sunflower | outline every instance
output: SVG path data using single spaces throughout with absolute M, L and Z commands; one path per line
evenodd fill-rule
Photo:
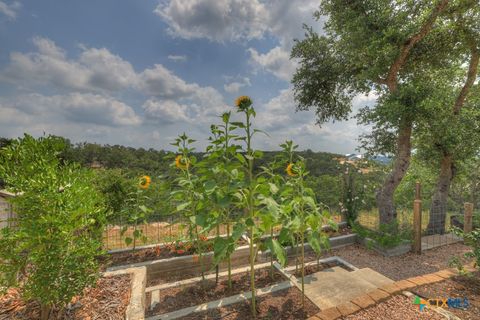
M 294 167 L 293 163 L 292 163 L 288 164 L 288 165 L 286 169 L 286 172 L 288 176 L 293 176 L 291 177 L 298 175 L 296 174 L 295 174 L 293 170 L 293 165 Z
M 151 182 L 151 178 L 149 176 L 145 175 L 140 178 L 139 187 L 142 189 L 148 189 Z
M 189 164 L 188 160 L 184 160 L 182 156 L 183 155 L 177 155 L 177 157 L 175 159 L 175 166 L 180 169 L 188 169 L 189 165 Z
M 242 109 L 242 110 L 247 108 L 251 106 L 252 105 L 252 101 L 250 97 L 246 96 L 240 96 L 235 100 L 235 104 L 238 108 Z

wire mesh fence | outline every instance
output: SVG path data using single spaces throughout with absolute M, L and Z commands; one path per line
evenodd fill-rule
M 104 249 L 109 250 L 133 248 L 133 243 L 127 243 L 126 238 L 133 238 L 135 230 L 139 230 L 141 235 L 136 242 L 136 246 L 153 245 L 173 242 L 179 240 L 185 240 L 189 238 L 189 224 L 188 217 L 178 214 L 171 214 L 167 215 L 159 213 L 154 213 L 149 215 L 146 223 L 140 223 L 136 225 L 125 223 L 122 219 L 118 219 L 113 223 L 108 224 L 103 233 L 103 237 Z M 227 224 L 221 224 L 218 229 L 219 235 L 227 235 Z M 213 228 L 203 235 L 209 237 L 217 235 L 217 228 Z

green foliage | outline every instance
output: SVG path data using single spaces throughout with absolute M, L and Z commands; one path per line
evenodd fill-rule
M 105 210 L 102 199 L 94 188 L 95 176 L 89 171 L 69 163 L 61 164 L 58 157 L 64 146 L 62 142 L 53 137 L 42 137 L 37 140 L 26 134 L 22 139 L 15 140 L 7 147 L 0 151 L 0 176 L 5 179 L 8 189 L 18 194 L 11 201 L 18 218 L 16 226 L 2 229 L 0 240 L 0 287 L 20 286 L 26 299 L 35 299 L 48 309 L 52 306 L 61 306 L 69 302 L 73 296 L 80 294 L 85 287 L 94 284 L 99 273 L 96 257 L 101 251 L 101 234 L 105 220 Z
M 480 269 L 480 228 L 475 229 L 469 233 L 465 234 L 464 231 L 458 228 L 452 228 L 452 231 L 458 236 L 463 237 L 464 241 L 466 245 L 470 246 L 472 251 L 465 253 L 465 258 L 473 258 L 474 262 L 474 266 L 478 269 Z M 463 270 L 463 266 L 459 260 L 457 260 L 452 262 L 461 270 Z
M 377 245 L 383 248 L 392 248 L 405 243 L 411 241 L 412 237 L 412 232 L 411 228 L 405 225 L 399 226 L 397 222 L 394 222 L 389 224 L 381 224 L 378 230 L 372 230 L 362 226 L 361 224 L 357 223 L 354 224 L 352 230 L 356 233 L 363 238 L 368 238 L 375 242 L 368 245 Z

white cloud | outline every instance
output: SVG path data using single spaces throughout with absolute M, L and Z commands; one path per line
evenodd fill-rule
M 126 88 L 136 84 L 136 75 L 130 63 L 111 53 L 106 49 L 84 48 L 78 60 L 71 60 L 67 59 L 65 51 L 48 38 L 37 37 L 32 40 L 37 52 L 24 53 L 14 52 L 10 54 L 10 63 L 2 73 L 1 78 L 5 81 L 16 83 L 25 87 L 40 86 L 53 86 L 64 89 L 88 91 L 112 91 Z
M 254 121 L 255 125 L 268 133 L 270 137 L 262 139 L 256 139 L 257 143 L 256 147 L 262 149 L 273 149 L 278 150 L 278 145 L 288 139 L 290 139 L 299 144 L 301 149 L 324 150 L 328 150 L 340 153 L 353 152 L 357 146 L 357 139 L 359 135 L 365 131 L 364 127 L 358 126 L 354 118 L 346 121 L 325 124 L 320 127 L 316 123 L 314 111 L 304 111 L 296 112 L 296 105 L 291 87 L 283 90 L 275 97 L 257 107 L 257 116 Z M 366 103 L 372 103 L 376 97 L 363 97 L 354 98 L 353 105 L 354 112 Z
M 166 99 L 177 99 L 195 94 L 193 93 L 201 87 L 196 84 L 189 84 L 162 65 L 156 64 L 153 68 L 145 69 L 139 76 L 139 89 L 149 95 L 160 97 Z
M 167 58 L 175 62 L 183 62 L 187 61 L 187 56 L 185 55 L 168 55 L 168 57 Z
M 180 104 L 172 100 L 164 100 L 148 99 L 143 105 L 143 110 L 144 108 L 146 118 L 150 120 L 155 120 L 155 122 L 164 123 L 187 122 L 192 122 L 194 119 L 189 118 L 188 113 L 188 106 Z
M 4 15 L 8 18 L 12 20 L 14 20 L 17 16 L 17 12 L 21 7 L 21 3 L 17 1 L 15 1 L 9 5 L 4 1 L 0 1 L 0 13 Z
M 248 50 L 251 56 L 251 60 L 250 61 L 255 67 L 273 74 L 278 78 L 286 81 L 290 81 L 292 76 L 295 71 L 297 66 L 296 62 L 290 59 L 290 52 L 281 47 L 277 46 L 268 52 L 264 54 L 259 53 L 253 47 Z
M 60 95 L 46 96 L 39 94 L 35 94 L 21 95 L 2 103 L 2 109 L 14 109 L 24 114 L 24 116 L 38 122 L 56 120 L 69 123 L 83 123 L 107 126 L 122 126 L 137 125 L 141 123 L 141 119 L 137 116 L 132 108 L 124 103 L 111 97 L 88 93 L 84 94 L 78 93 L 72 93 L 67 95 Z
M 172 0 L 161 2 L 154 11 L 159 16 L 167 23 L 171 34 L 185 39 L 204 38 L 220 42 L 227 41 L 248 40 L 262 37 L 266 29 L 264 22 L 264 18 L 268 14 L 263 4 L 257 0 Z
M 247 77 L 243 77 L 245 78 L 242 78 L 237 81 L 232 81 L 224 85 L 224 90 L 229 93 L 234 94 L 239 92 L 240 90 L 241 89 L 245 87 L 250 87 L 251 85 L 250 79 Z

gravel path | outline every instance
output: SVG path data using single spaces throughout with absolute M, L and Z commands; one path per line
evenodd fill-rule
M 358 312 L 352 315 L 342 318 L 342 320 L 386 320 L 384 319 L 393 320 L 445 320 L 445 318 L 439 314 L 431 310 L 425 309 L 423 311 L 419 311 L 419 307 L 413 304 L 413 301 L 408 297 L 401 295 L 396 295 L 389 299 L 376 305 Z
M 454 256 L 463 256 L 463 253 L 470 251 L 469 247 L 459 243 L 428 250 L 419 255 L 411 253 L 396 257 L 385 257 L 360 245 L 352 245 L 326 252 L 321 258 L 325 258 L 331 256 L 338 256 L 350 263 L 359 268 L 370 268 L 396 281 L 416 276 L 435 272 L 449 267 L 448 262 Z M 307 258 L 314 261 L 315 257 L 312 255 Z

